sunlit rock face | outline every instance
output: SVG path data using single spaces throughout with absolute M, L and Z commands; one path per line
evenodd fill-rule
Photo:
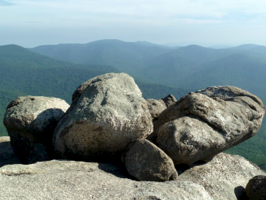
M 60 157 L 72 159 L 85 160 L 97 160 L 106 161 L 118 156 L 123 152 L 128 144 L 132 141 L 139 138 L 146 138 L 153 130 L 153 126 L 152 119 L 145 100 L 142 98 L 142 94 L 132 77 L 123 73 L 118 74 L 110 73 L 91 79 L 84 83 L 73 93 L 72 104 L 68 112 L 60 122 L 55 130 L 53 142 L 55 150 Z

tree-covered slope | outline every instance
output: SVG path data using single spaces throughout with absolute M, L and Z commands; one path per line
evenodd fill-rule
M 260 58 L 260 57 L 247 54 L 234 54 L 218 60 L 211 62 L 202 64 L 200 67 L 201 69 L 184 78 L 179 80 L 177 84 L 181 87 L 185 88 L 189 88 L 202 89 L 210 86 L 219 85 L 232 85 L 246 90 L 260 97 L 266 97 L 266 81 L 265 77 L 266 71 L 266 60 Z
M 138 42 L 136 43 L 119 41 L 120 40 L 102 40 L 84 44 L 70 44 L 50 45 L 46 45 L 33 48 L 31 50 L 36 52 L 59 60 L 80 64 L 99 64 L 112 66 L 122 72 L 130 73 L 135 76 L 137 71 L 146 67 L 145 61 L 155 56 L 163 54 L 167 52 L 171 51 L 171 49 L 163 46 L 155 45 L 147 45 L 146 43 L 142 43 Z M 141 76 L 141 74 L 138 75 Z
M 0 135 L 7 135 L 2 123 L 6 107 L 12 100 L 19 96 L 26 95 L 43 96 L 58 97 L 63 99 L 70 103 L 72 94 L 79 85 L 85 81 L 98 75 L 110 72 L 117 72 L 119 71 L 109 66 L 95 65 L 78 65 L 64 62 L 40 55 L 31 51 L 15 45 L 0 46 L 0 121 L 1 119 L 0 128 Z M 168 87 L 157 84 L 149 84 L 137 79 L 137 83 L 142 91 L 145 98 L 161 98 L 171 93 L 179 98 L 187 93 L 187 91 L 178 88 Z

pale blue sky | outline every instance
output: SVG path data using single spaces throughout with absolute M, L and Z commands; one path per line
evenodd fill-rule
M 16 44 L 26 47 L 32 47 L 45 44 L 74 43 L 86 43 L 97 40 L 106 39 L 119 39 L 125 41 L 147 41 L 160 44 L 169 43 L 176 43 L 181 45 L 190 44 L 196 44 L 205 46 L 218 45 L 237 45 L 251 43 L 255 44 L 266 45 L 266 0 L 163 0 L 51 0 L 0 0 L 0 45 L 9 44 Z

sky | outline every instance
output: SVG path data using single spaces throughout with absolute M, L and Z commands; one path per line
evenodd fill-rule
M 117 39 L 128 42 L 142 41 L 146 41 L 158 44 L 186 45 L 193 44 L 205 46 L 226 45 L 257 44 L 266 46 L 266 0 L 146 0 L 0 0 L 0 45 L 15 44 L 25 47 L 33 47 L 41 45 L 68 43 L 86 43 L 98 40 L 107 39 Z

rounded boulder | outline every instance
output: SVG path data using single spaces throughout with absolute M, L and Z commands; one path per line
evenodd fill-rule
M 48 160 L 52 158 L 53 150 L 52 144 L 53 132 L 59 121 L 63 115 L 69 107 L 69 106 L 64 100 L 57 98 L 37 96 L 26 96 L 22 97 L 19 97 L 10 103 L 7 107 L 6 112 L 4 118 L 4 124 L 7 130 L 11 140 L 11 144 L 13 148 L 14 152 L 21 162 L 25 164 L 33 163 L 39 161 Z
M 153 126 L 152 119 L 147 106 L 146 101 L 142 98 L 142 94 L 132 77 L 124 73 L 114 74 L 116 73 L 109 73 L 91 79 L 80 85 L 77 90 L 73 93 L 71 106 L 68 112 L 60 122 L 56 128 L 53 140 L 54 147 L 59 157 L 78 160 L 97 160 L 106 161 L 118 156 L 120 156 L 130 142 L 139 138 L 146 138 L 153 130 Z

